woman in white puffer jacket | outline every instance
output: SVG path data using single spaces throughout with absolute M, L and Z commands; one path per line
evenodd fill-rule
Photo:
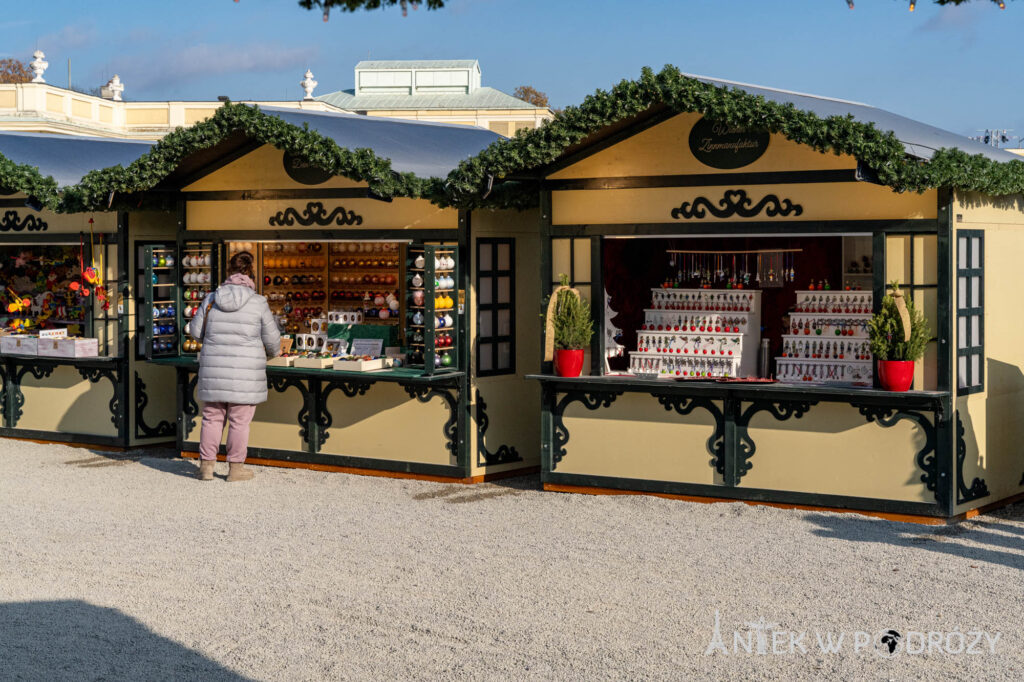
M 189 335 L 202 340 L 196 397 L 203 403 L 200 443 L 200 468 L 198 474 L 199 480 L 212 480 L 215 460 L 219 449 L 225 420 L 229 423 L 226 447 L 229 469 L 228 482 L 252 479 L 253 473 L 243 465 L 247 455 L 249 428 L 257 404 L 267 400 L 266 360 L 280 354 L 280 332 L 276 321 L 264 297 L 255 292 L 252 254 L 242 251 L 231 258 L 228 267 L 229 277 L 216 291 L 206 297 L 188 328 Z

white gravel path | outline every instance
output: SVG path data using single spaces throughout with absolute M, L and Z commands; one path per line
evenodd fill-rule
M 201 679 L 205 680 L 382 679 L 1021 679 L 1024 668 L 1024 508 L 1017 507 L 953 527 L 917 526 L 843 515 L 725 504 L 701 505 L 641 496 L 597 497 L 540 492 L 535 479 L 465 486 L 256 467 L 256 480 L 232 485 L 193 481 L 194 462 L 134 453 L 124 456 L 0 439 L 0 678 L 22 680 Z M 888 660 L 867 649 L 856 654 L 849 639 L 840 654 L 819 653 L 813 631 L 946 631 L 955 628 L 1002 633 L 994 654 L 906 653 Z M 728 647 L 734 630 L 762 617 L 787 630 L 809 630 L 808 653 L 705 655 L 717 609 Z

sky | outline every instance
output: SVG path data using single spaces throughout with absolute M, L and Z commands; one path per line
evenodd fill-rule
M 50 63 L 47 82 L 66 87 L 70 58 L 72 85 L 87 89 L 102 85 L 116 72 L 126 86 L 126 100 L 214 100 L 218 95 L 255 100 L 301 99 L 300 81 L 308 67 L 319 83 L 315 95 L 352 87 L 354 63 L 362 59 L 479 59 L 484 84 L 508 92 L 525 83 L 547 93 L 554 108 L 575 104 L 592 92 L 638 76 L 642 67 L 673 64 L 685 72 L 868 103 L 967 136 L 985 128 L 1011 129 L 1024 136 L 1024 89 L 1017 78 L 1024 2 L 1009 2 L 1004 12 L 987 0 L 942 8 L 922 0 L 912 14 L 905 0 L 857 0 L 854 11 L 842 0 L 448 0 L 444 9 L 411 11 L 404 18 L 398 8 L 348 14 L 335 11 L 325 24 L 320 12 L 302 10 L 294 0 L 48 0 L 44 3 L 6 2 L 0 24 L 0 56 L 30 60 L 34 48 L 42 49 Z

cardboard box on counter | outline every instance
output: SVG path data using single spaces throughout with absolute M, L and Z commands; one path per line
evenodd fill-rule
M 56 339 L 39 339 L 38 344 L 38 355 L 46 357 L 73 358 L 98 357 L 98 338 L 58 338 Z
M 38 355 L 38 345 L 39 339 L 34 336 L 23 336 L 13 335 L 9 336 L 0 337 L 0 353 L 12 355 L 19 355 L 34 356 Z

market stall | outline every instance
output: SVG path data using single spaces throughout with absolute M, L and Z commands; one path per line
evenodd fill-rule
M 125 447 L 148 439 L 135 437 L 133 428 L 145 411 L 145 403 L 132 412 L 126 406 L 146 397 L 127 381 L 131 371 L 126 346 L 129 332 L 126 269 L 127 213 L 115 211 L 65 210 L 64 192 L 79 183 L 88 171 L 131 161 L 150 149 L 150 143 L 56 135 L 0 133 L 0 202 L 3 208 L 0 224 L 0 293 L 0 374 L 3 380 L 3 436 Z
M 200 344 L 184 332 L 203 297 L 221 281 L 228 258 L 243 249 L 255 255 L 257 284 L 286 334 L 286 353 L 268 366 L 270 400 L 258 407 L 251 428 L 251 462 L 474 481 L 530 466 L 512 444 L 484 445 L 488 422 L 474 369 L 478 350 L 468 339 L 476 320 L 474 231 L 486 241 L 515 229 L 487 211 L 471 224 L 469 214 L 437 205 L 428 198 L 456 163 L 498 139 L 493 133 L 463 127 L 227 106 L 212 121 L 171 135 L 137 165 L 141 175 L 162 163 L 169 150 L 187 149 L 156 184 L 137 190 L 139 196 L 177 198 L 180 206 L 173 235 L 131 231 L 136 317 L 135 349 L 150 374 L 176 386 L 173 405 L 164 405 L 160 420 L 175 420 L 179 449 L 187 456 L 197 455 L 200 421 L 195 392 Z M 493 247 L 505 270 L 494 272 L 494 296 L 502 296 L 504 313 L 510 314 L 507 270 L 511 256 L 506 245 Z M 486 358 L 508 364 L 507 334 Z M 529 443 L 537 422 L 526 415 L 521 419 L 529 424 L 520 448 Z M 490 433 L 503 437 L 509 432 L 503 424 Z
M 1014 498 L 1024 490 L 1024 459 L 1013 445 L 1024 435 L 1015 407 L 1023 387 L 1017 318 L 984 283 L 991 267 L 1008 269 L 1022 249 L 1020 195 L 999 198 L 961 188 L 991 181 L 981 168 L 1020 173 L 1012 155 L 864 105 L 682 76 L 671 68 L 590 98 L 571 116 L 475 160 L 456 180 L 482 186 L 491 180 L 472 172 L 539 181 L 543 299 L 566 274 L 569 285 L 593 301 L 596 330 L 583 377 L 557 377 L 547 355 L 540 383 L 542 480 L 547 490 L 589 492 L 643 492 L 703 499 L 731 499 L 858 510 L 920 520 L 950 518 Z M 895 280 L 929 322 L 924 357 L 915 364 L 911 391 L 881 390 L 866 328 Z

